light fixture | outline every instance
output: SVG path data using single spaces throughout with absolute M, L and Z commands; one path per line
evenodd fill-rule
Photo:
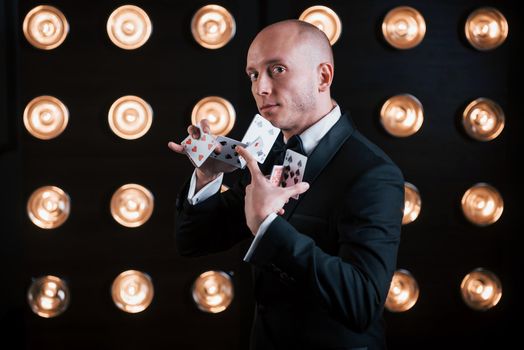
M 461 295 L 466 305 L 475 310 L 484 311 L 494 307 L 500 301 L 502 294 L 502 288 L 501 283 L 497 276 L 492 272 L 482 268 L 477 268 L 466 275 L 462 281 L 460 289 L 461 289 Z
M 461 202 L 462 210 L 466 218 L 475 225 L 482 226 L 487 226 L 497 221 L 502 214 L 504 206 L 503 200 L 501 194 L 491 185 L 484 183 L 478 183 L 467 190 L 463 196 Z
M 487 141 L 492 140 L 498 136 L 503 130 L 505 123 L 505 118 L 503 110 L 498 104 L 491 100 L 486 98 L 479 98 L 468 104 L 463 113 L 462 123 L 467 134 L 474 139 L 481 141 Z
M 26 38 L 30 44 L 39 49 L 48 50 L 58 47 L 65 39 L 69 30 L 69 25 L 63 13 L 55 7 L 46 5 L 40 5 L 29 11 L 24 20 L 23 25 L 23 31 Z
M 201 274 L 195 281 L 192 287 L 192 294 L 194 302 L 200 310 L 211 313 L 218 313 L 223 311 L 231 304 L 233 297 L 233 285 L 229 275 L 221 271 L 208 271 Z
M 493 49 L 501 45 L 506 39 L 508 35 L 508 22 L 502 13 L 496 9 L 491 7 L 482 7 L 472 12 L 468 17 L 465 24 L 465 34 L 467 39 L 472 46 L 478 50 L 484 51 Z
M 329 40 L 331 45 L 334 45 L 340 37 L 342 29 L 342 25 L 338 15 L 331 9 L 325 6 L 312 6 L 303 11 L 298 20 L 301 20 L 307 22 L 315 26 L 325 33 Z
M 116 190 L 112 197 L 110 207 L 111 213 L 114 219 L 123 226 L 130 227 L 137 227 L 142 225 L 149 219 L 152 214 L 154 205 L 154 199 L 152 194 L 149 190 L 142 186 L 137 184 L 126 184 Z
M 416 281 L 409 271 L 403 269 L 399 269 L 394 273 L 385 304 L 386 309 L 392 312 L 403 312 L 412 308 L 418 300 L 419 292 L 419 288 Z
M 214 135 L 227 135 L 233 127 L 236 119 L 235 109 L 231 103 L 225 99 L 217 96 L 209 96 L 200 100 L 194 107 L 192 111 L 191 118 L 192 124 L 195 125 L 199 123 L 202 119 L 206 119 L 210 127 L 211 133 Z
M 217 49 L 224 46 L 234 37 L 236 30 L 236 24 L 234 18 L 230 12 L 222 6 L 216 5 L 206 5 L 201 8 L 193 15 L 191 23 L 191 31 L 193 36 L 197 43 L 206 48 L 211 49 Z
M 111 292 L 113 301 L 117 307 L 123 311 L 130 313 L 137 313 L 146 309 L 152 301 L 154 294 L 153 284 L 150 276 L 143 272 L 135 270 L 127 270 L 118 275 L 113 282 Z
M 63 313 L 67 308 L 69 304 L 70 298 L 69 290 L 65 281 L 55 276 L 47 275 L 34 280 L 27 292 L 27 300 L 33 312 L 38 315 L 45 318 L 50 318 L 55 317 Z
M 412 184 L 406 181 L 404 184 L 405 195 L 404 204 L 404 212 L 402 220 L 403 225 L 410 223 L 416 220 L 420 212 L 421 208 L 421 198 L 418 189 Z
M 107 21 L 106 27 L 109 38 L 115 45 L 123 49 L 130 50 L 139 48 L 147 42 L 152 32 L 152 24 L 146 12 L 139 7 L 132 5 L 123 5 L 114 10 L 109 17 Z
M 65 129 L 68 123 L 69 117 L 69 113 L 67 107 L 58 99 L 54 97 L 43 95 L 35 98 L 28 103 L 24 111 L 23 118 L 24 125 L 28 132 L 35 137 L 44 140 L 52 139 L 60 135 Z
M 30 219 L 37 226 L 44 229 L 51 229 L 56 228 L 63 224 L 69 216 L 70 210 L 70 198 L 63 190 L 55 186 L 43 186 L 34 191 L 29 198 L 27 204 L 27 212 Z
M 111 130 L 119 137 L 130 140 L 139 138 L 146 134 L 152 125 L 153 111 L 150 105 L 142 99 L 136 96 L 128 95 L 117 99 L 112 105 L 108 113 L 108 120 Z
M 392 46 L 398 49 L 410 49 L 417 46 L 424 38 L 426 30 L 426 25 L 423 16 L 414 8 L 406 6 L 401 6 L 393 9 L 388 12 L 385 17 L 382 24 L 382 30 L 385 40 Z
M 424 119 L 422 105 L 418 99 L 412 95 L 408 94 L 401 94 L 389 98 L 383 105 L 380 112 L 381 123 L 387 132 L 396 137 L 407 137 L 417 132 L 420 128 Z

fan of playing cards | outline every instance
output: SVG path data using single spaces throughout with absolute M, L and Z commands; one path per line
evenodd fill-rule
M 264 162 L 279 134 L 280 130 L 272 125 L 268 120 L 257 114 L 254 118 L 242 140 L 238 141 L 224 136 L 216 136 L 204 133 L 200 125 L 195 126 L 199 129 L 200 138 L 196 139 L 190 135 L 181 142 L 189 158 L 195 167 L 199 167 L 210 157 L 226 163 L 238 168 L 244 168 L 247 162 L 235 151 L 235 147 L 239 145 L 243 147 L 254 156 L 256 160 L 260 163 Z M 275 185 L 285 187 L 290 186 L 302 181 L 307 157 L 291 150 L 287 150 L 284 160 L 284 164 L 274 166 L 269 180 Z M 222 151 L 218 154 L 212 151 L 220 144 Z M 292 198 L 298 199 L 298 196 Z

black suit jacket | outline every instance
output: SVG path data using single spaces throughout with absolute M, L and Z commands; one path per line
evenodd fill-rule
M 255 269 L 255 294 L 257 308 L 252 337 L 253 349 L 384 349 L 385 344 L 382 316 L 383 308 L 395 268 L 404 202 L 404 182 L 400 170 L 382 151 L 359 133 L 354 127 L 347 114 L 343 114 L 339 120 L 323 138 L 308 158 L 304 178 L 311 188 L 296 200 L 291 199 L 284 208 L 286 213 L 272 222 L 257 246 L 249 262 Z M 187 184 L 177 199 L 176 240 L 179 252 L 184 255 L 200 255 L 227 249 L 242 239 L 252 236 L 245 222 L 244 209 L 244 188 L 251 181 L 248 169 L 239 183 L 224 193 L 218 193 L 193 207 L 187 200 Z M 269 172 L 275 155 L 271 154 L 262 167 L 265 174 Z

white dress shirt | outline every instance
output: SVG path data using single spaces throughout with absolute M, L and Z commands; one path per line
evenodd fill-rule
M 306 130 L 299 135 L 303 145 L 304 150 L 307 156 L 311 154 L 320 141 L 326 134 L 336 123 L 339 119 L 341 115 L 340 107 L 337 104 L 330 112 Z M 192 176 L 188 193 L 188 200 L 190 204 L 194 205 L 201 202 L 210 197 L 219 191 L 223 180 L 223 174 L 222 174 L 214 180 L 202 188 L 199 192 L 195 194 L 196 180 L 196 169 Z M 278 215 L 275 213 L 270 213 L 261 224 L 250 247 L 244 258 L 245 262 L 249 260 L 260 240 L 269 226 Z

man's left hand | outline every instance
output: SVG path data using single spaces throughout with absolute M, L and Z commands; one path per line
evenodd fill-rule
M 301 182 L 295 185 L 288 187 L 281 187 L 273 185 L 261 172 L 256 159 L 243 147 L 237 145 L 236 150 L 246 161 L 248 168 L 251 174 L 251 183 L 245 188 L 245 212 L 247 224 L 254 236 L 261 224 L 269 214 L 274 213 L 282 215 L 284 211 L 283 208 L 284 204 L 288 202 L 291 197 L 301 194 L 309 189 L 309 184 L 305 182 Z

